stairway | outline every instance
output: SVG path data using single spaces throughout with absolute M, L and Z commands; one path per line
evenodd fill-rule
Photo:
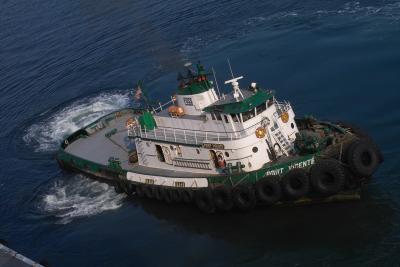
M 293 149 L 291 144 L 287 139 L 282 133 L 278 126 L 272 132 L 274 135 L 275 139 L 279 144 L 286 154 L 290 154 L 288 153 L 292 151 L 292 149 Z

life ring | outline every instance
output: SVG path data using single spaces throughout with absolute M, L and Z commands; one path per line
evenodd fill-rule
M 257 201 L 253 187 L 249 185 L 237 185 L 233 190 L 233 200 L 236 206 L 242 211 L 247 211 L 253 209 L 256 205 Z
M 282 191 L 278 176 L 270 176 L 264 178 L 256 183 L 255 188 L 257 199 L 262 203 L 267 205 L 271 205 L 274 204 L 280 200 L 282 196 Z
M 287 123 L 289 119 L 289 114 L 287 112 L 283 112 L 280 117 L 281 117 L 281 119 L 283 123 Z
M 69 145 L 69 141 L 67 140 L 65 140 L 64 143 L 65 145 Z
M 281 179 L 282 190 L 285 194 L 287 196 L 291 199 L 298 199 L 308 194 L 310 189 L 310 183 L 308 175 L 306 171 L 302 169 L 292 169 Z
M 181 192 L 181 196 L 182 202 L 187 203 L 188 203 L 192 202 L 193 198 L 193 191 L 190 189 L 182 189 Z
M 195 202 L 198 208 L 202 211 L 206 213 L 214 213 L 216 209 L 213 199 L 212 192 L 208 189 L 203 189 L 199 190 L 196 190 L 195 193 Z
M 139 198 L 140 196 L 141 198 L 145 196 L 144 187 L 145 186 L 141 184 L 137 184 L 136 189 L 136 194 Z
M 337 161 L 333 159 L 324 159 L 326 160 L 321 160 L 316 163 L 311 169 L 310 176 L 311 183 L 314 190 L 321 194 L 326 196 L 334 194 L 338 192 L 343 188 L 345 181 L 345 175 L 346 177 L 345 171 L 342 165 Z
M 213 194 L 214 202 L 217 208 L 224 211 L 228 211 L 232 209 L 234 205 L 232 197 L 232 192 L 231 188 L 224 186 L 219 186 L 213 190 Z
M 380 162 L 378 154 L 375 147 L 371 143 L 366 140 L 360 140 L 352 143 L 348 148 L 346 154 L 346 160 L 349 165 L 352 172 L 357 175 L 361 177 L 371 176 L 377 168 Z

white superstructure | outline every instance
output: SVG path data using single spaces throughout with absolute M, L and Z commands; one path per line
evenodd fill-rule
M 189 70 L 188 77 L 181 77 L 180 84 L 177 94 L 168 106 L 147 112 L 129 130 L 130 137 L 135 139 L 140 166 L 198 173 L 216 174 L 237 170 L 246 172 L 256 170 L 282 156 L 292 154 L 294 143 L 298 130 L 294 119 L 295 115 L 291 106 L 288 102 L 278 102 L 270 91 L 262 90 L 253 83 L 246 89 L 240 88 L 238 80 L 244 77 L 234 78 L 226 82 L 232 84 L 233 89 L 232 93 L 218 97 L 212 82 L 207 79 L 207 75 L 202 67 L 198 65 L 198 73 Z

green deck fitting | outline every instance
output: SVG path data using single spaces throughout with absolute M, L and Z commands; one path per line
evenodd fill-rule
M 177 94 L 180 95 L 190 95 L 199 94 L 208 91 L 212 86 L 210 82 L 211 81 L 205 80 L 207 81 L 195 82 L 183 88 L 179 88 Z
M 141 126 L 143 128 L 147 130 L 152 130 L 157 127 L 155 120 L 151 112 L 147 111 L 146 111 L 138 119 Z
M 261 90 L 260 90 L 253 95 L 239 102 L 235 102 L 218 105 L 213 105 L 205 108 L 204 111 L 209 112 L 217 111 L 222 112 L 226 114 L 233 114 L 242 113 L 250 110 L 272 98 L 274 96 L 269 92 Z

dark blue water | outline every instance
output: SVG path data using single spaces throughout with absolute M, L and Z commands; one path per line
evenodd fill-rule
M 11 247 L 37 260 L 45 259 L 55 266 L 233 266 L 398 266 L 400 262 L 400 172 L 398 166 L 400 122 L 400 1 L 296 1 L 188 1 L 122 0 L 40 1 L 2 0 L 0 12 L 0 238 L 7 240 Z M 303 207 L 261 209 L 245 214 L 204 215 L 192 207 L 161 205 L 157 202 L 128 200 L 122 195 L 117 195 L 110 186 L 59 169 L 53 157 L 63 137 L 104 114 L 130 105 L 130 92 L 137 80 L 143 78 L 154 100 L 167 100 L 175 87 L 176 73 L 185 62 L 201 60 L 209 67 L 213 65 L 221 82 L 230 76 L 225 62 L 227 57 L 232 61 L 234 73 L 245 75 L 247 83 L 255 80 L 264 87 L 275 89 L 279 97 L 290 100 L 298 115 L 313 114 L 321 118 L 340 119 L 356 123 L 369 131 L 383 151 L 386 160 L 364 192 L 361 202 Z

